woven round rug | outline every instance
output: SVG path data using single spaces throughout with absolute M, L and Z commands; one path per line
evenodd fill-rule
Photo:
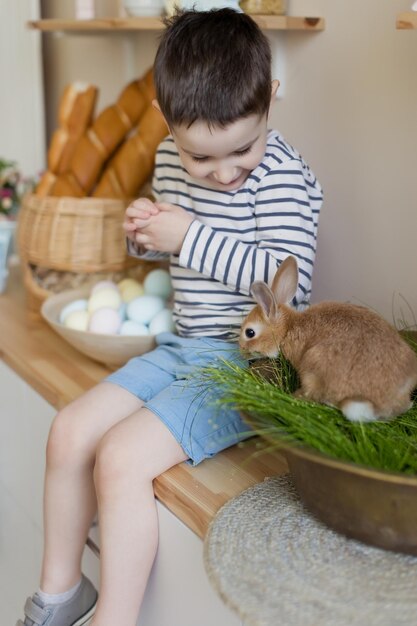
M 273 477 L 250 488 L 224 505 L 211 523 L 204 544 L 204 562 L 210 581 L 227 605 L 236 611 L 246 626 L 417 626 L 417 557 L 382 550 L 348 539 L 326 527 L 305 510 L 292 484 L 290 476 Z

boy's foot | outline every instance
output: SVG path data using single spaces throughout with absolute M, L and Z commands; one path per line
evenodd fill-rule
M 25 621 L 18 620 L 16 626 L 83 626 L 87 624 L 94 613 L 97 602 L 98 595 L 96 590 L 90 581 L 83 575 L 81 584 L 73 596 L 65 602 L 58 604 L 44 604 L 36 592 L 32 597 L 27 599 L 24 610 L 25 614 Z

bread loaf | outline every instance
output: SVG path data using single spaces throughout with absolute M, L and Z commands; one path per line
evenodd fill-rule
M 34 193 L 39 196 L 44 197 L 50 195 L 50 192 L 56 180 L 56 175 L 48 170 L 46 170 L 41 177 L 37 185 Z
M 41 178 L 35 193 L 42 196 L 49 195 L 57 175 L 66 172 L 78 141 L 91 122 L 95 106 L 98 91 L 96 87 L 85 83 L 75 82 L 66 87 L 61 98 L 58 115 L 59 128 L 53 133 L 48 153 L 48 168 Z
M 73 172 L 70 171 L 57 177 L 51 186 L 48 195 L 49 196 L 65 197 L 67 196 L 72 197 L 81 198 L 86 196 L 85 190 L 81 186 L 78 181 Z
M 142 117 L 136 131 L 118 150 L 106 167 L 93 193 L 94 197 L 129 199 L 137 196 L 139 191 L 151 174 L 153 169 L 156 150 L 159 144 L 168 133 L 168 129 L 162 115 L 150 105 Z
M 103 110 L 79 140 L 70 162 L 68 171 L 58 176 L 50 191 L 50 195 L 58 196 L 69 195 L 79 197 L 90 194 L 99 177 L 104 164 L 114 152 L 134 126 L 138 123 L 139 119 L 155 97 L 152 70 L 149 70 L 143 78 L 129 83 L 120 95 L 116 103 Z
M 80 137 L 90 125 L 92 120 L 98 91 L 96 87 L 84 83 L 76 82 L 67 86 L 62 97 L 58 115 L 59 127 L 52 136 L 51 143 L 48 155 L 48 169 L 52 172 L 58 174 L 67 171 L 76 145 Z

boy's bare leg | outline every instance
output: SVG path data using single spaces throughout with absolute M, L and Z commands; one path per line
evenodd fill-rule
M 81 559 L 88 531 L 96 512 L 96 500 L 93 479 L 93 471 L 98 442 L 112 426 L 140 408 L 143 403 L 128 392 L 117 386 L 109 383 L 101 383 L 73 402 L 58 414 L 52 426 L 48 442 L 44 500 L 44 554 L 40 587 L 46 593 L 61 593 L 69 589 L 79 581 L 81 576 Z
M 99 601 L 91 626 L 135 626 L 139 610 L 155 555 L 158 541 L 158 524 L 156 506 L 153 490 L 153 479 L 171 467 L 188 458 L 167 427 L 149 409 L 143 408 L 111 429 L 104 437 L 99 446 L 95 471 L 95 480 L 99 511 L 101 581 Z

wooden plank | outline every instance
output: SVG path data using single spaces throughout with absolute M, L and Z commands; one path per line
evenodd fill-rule
M 104 378 L 111 371 L 105 366 L 95 362 L 74 349 L 59 336 L 43 321 L 32 321 L 27 314 L 25 295 L 19 268 L 12 266 L 6 292 L 0 295 L 0 357 L 55 408 L 60 409 Z M 265 445 L 256 437 L 246 442 L 230 448 L 195 467 L 184 463 L 172 468 L 154 481 L 155 492 L 158 499 L 200 537 L 204 537 L 209 524 L 220 507 L 243 490 L 263 480 L 267 477 L 284 473 L 288 470 L 284 458 L 277 453 L 271 454 L 264 451 Z
M 88 32 L 103 31 L 112 32 L 158 30 L 163 29 L 163 23 L 160 18 L 152 17 L 145 17 L 141 18 L 106 18 L 90 20 L 71 20 L 49 19 L 28 22 L 28 28 L 37 29 L 43 32 L 65 31 L 70 32 Z M 253 18 L 263 30 L 292 30 L 319 31 L 323 30 L 325 26 L 324 18 L 316 17 L 278 16 L 269 15 L 267 16 L 259 15 L 254 15 Z
M 402 13 L 397 16 L 396 25 L 396 29 L 404 30 L 417 29 L 417 11 L 412 11 L 410 12 L 406 12 Z
M 160 18 L 147 17 L 145 18 L 107 18 L 88 20 L 72 20 L 48 19 L 28 22 L 28 28 L 37 29 L 44 32 L 65 31 L 85 32 L 106 31 L 125 31 L 148 30 L 160 30 L 164 27 Z
M 316 17 L 281 16 L 267 15 L 268 16 L 257 15 L 253 15 L 252 17 L 257 24 L 264 30 L 291 30 L 314 31 L 322 31 L 325 27 L 325 22 L 324 18 Z

